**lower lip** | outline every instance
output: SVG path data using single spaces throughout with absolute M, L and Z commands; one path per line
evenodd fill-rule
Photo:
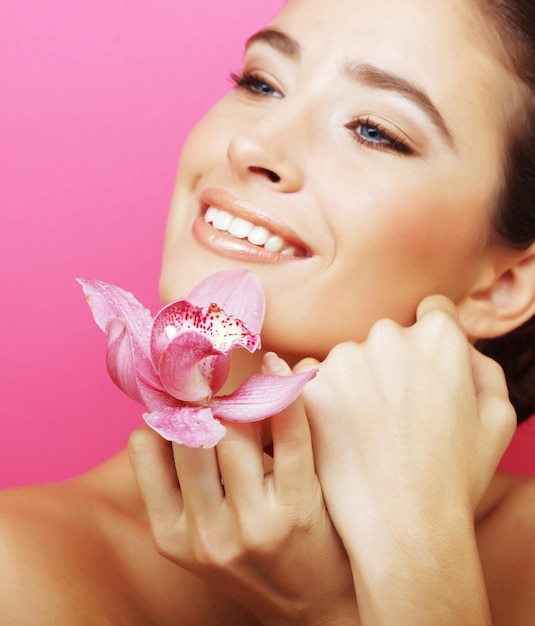
M 277 252 L 269 251 L 262 247 L 252 244 L 246 240 L 236 238 L 225 232 L 216 229 L 206 222 L 201 215 L 193 222 L 193 233 L 196 239 L 204 246 L 214 251 L 218 254 L 225 257 L 256 263 L 280 263 L 293 262 L 298 260 L 302 260 L 306 257 L 299 257 L 284 255 Z

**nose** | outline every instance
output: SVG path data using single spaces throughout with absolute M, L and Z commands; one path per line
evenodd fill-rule
M 265 114 L 264 118 L 256 119 L 250 123 L 246 129 L 242 129 L 231 138 L 227 151 L 228 160 L 241 178 L 255 182 L 268 184 L 283 192 L 290 193 L 300 190 L 304 181 L 304 165 L 299 156 L 299 140 L 295 132 L 295 127 L 289 131 L 281 116 L 276 116 L 275 111 Z

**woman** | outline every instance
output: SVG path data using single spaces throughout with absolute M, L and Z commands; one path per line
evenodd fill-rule
M 131 440 L 132 469 L 125 453 L 71 483 L 6 494 L 2 501 L 2 605 L 6 623 L 139 624 L 527 624 L 533 622 L 533 481 L 492 475 L 512 433 L 514 418 L 500 368 L 469 345 L 526 328 L 535 312 L 535 224 L 527 178 L 534 165 L 529 132 L 533 125 L 533 9 L 525 2 L 508 3 L 410 0 L 365 4 L 358 0 L 290 0 L 270 26 L 250 39 L 236 87 L 195 127 L 184 148 L 165 244 L 160 290 L 165 302 L 186 294 L 199 280 L 219 269 L 247 266 L 259 277 L 268 298 L 261 359 L 236 355 L 228 385 L 230 389 L 253 369 L 281 375 L 315 365 L 320 370 L 299 401 L 264 425 L 231 426 L 216 450 L 172 449 L 155 434 L 141 428 Z M 263 449 L 273 440 L 273 468 L 266 468 Z M 513 6 L 525 8 L 515 31 Z M 523 413 L 535 406 L 521 393 Z M 245 229 L 253 241 L 238 237 L 237 227 Z

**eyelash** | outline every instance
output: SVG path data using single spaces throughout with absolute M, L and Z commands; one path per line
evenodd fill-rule
M 256 95 L 263 96 L 272 95 L 277 91 L 270 84 L 258 76 L 251 72 L 242 71 L 238 73 L 231 72 L 230 79 L 236 88 L 246 90 Z M 258 86 L 262 84 L 270 88 L 271 92 L 262 91 Z
M 371 121 L 369 117 L 359 117 L 346 125 L 346 128 L 352 132 L 355 140 L 360 144 L 372 149 L 392 152 L 408 156 L 412 156 L 416 153 L 409 145 L 378 123 Z M 239 73 L 230 73 L 230 79 L 236 89 L 242 89 L 254 95 L 262 97 L 271 96 L 279 92 L 263 79 L 251 72 L 243 71 Z M 385 142 L 375 142 L 363 137 L 357 131 L 361 126 L 366 126 L 376 131 L 384 138 Z M 270 91 L 264 91 L 259 87 L 262 85 L 268 87 Z
M 407 143 L 391 132 L 380 124 L 371 120 L 368 116 L 357 118 L 345 126 L 352 131 L 354 138 L 359 144 L 379 150 L 395 152 L 407 156 L 413 156 L 415 152 Z M 378 132 L 384 138 L 385 142 L 381 143 L 366 139 L 356 131 L 362 126 L 366 126 Z

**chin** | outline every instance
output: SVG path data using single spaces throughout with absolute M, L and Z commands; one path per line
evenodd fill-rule
M 187 262 L 182 258 L 174 258 L 164 259 L 160 275 L 159 286 L 159 293 L 162 304 L 165 305 L 175 300 L 186 297 L 196 285 L 211 274 L 228 269 L 232 269 L 243 266 L 238 263 L 226 262 L 226 260 L 217 258 L 204 258 L 198 259 L 192 255 L 187 257 Z
M 161 302 L 164 306 L 175 300 L 186 297 L 196 284 L 198 284 L 207 274 L 197 274 L 192 268 L 187 271 L 182 270 L 166 271 L 165 269 L 161 272 L 159 284 L 159 294 Z

